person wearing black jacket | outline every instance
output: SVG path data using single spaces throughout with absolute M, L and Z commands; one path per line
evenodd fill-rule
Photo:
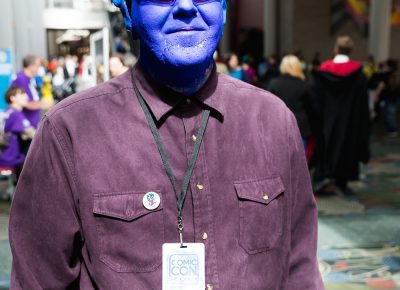
M 367 163 L 370 157 L 369 148 L 369 129 L 370 125 L 368 103 L 368 91 L 367 82 L 360 63 L 349 59 L 354 44 L 349 36 L 344 36 L 338 38 L 335 48 L 336 57 L 323 63 L 315 74 L 314 95 L 314 105 L 318 118 L 318 133 L 316 143 L 315 174 L 314 178 L 317 184 L 334 185 L 334 192 L 347 195 L 353 193 L 346 184 L 351 180 L 357 180 L 359 176 L 359 162 Z
M 277 78 L 273 79 L 268 86 L 268 90 L 283 100 L 286 105 L 295 115 L 305 147 L 307 147 L 307 139 L 311 134 L 311 130 L 307 111 L 309 95 L 309 85 L 304 81 L 305 77 L 302 71 L 301 64 L 298 58 L 293 55 L 287 55 L 282 60 L 280 67 L 281 75 Z

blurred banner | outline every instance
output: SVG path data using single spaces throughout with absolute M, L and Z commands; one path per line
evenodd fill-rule
M 353 20 L 354 20 L 361 30 L 367 30 L 368 28 L 369 16 L 369 7 L 370 5 L 369 0 L 345 0 L 345 7 L 347 11 Z
M 331 31 L 333 32 L 337 31 L 340 27 L 342 23 L 348 19 L 352 19 L 357 25 L 362 33 L 366 36 L 368 35 L 369 19 L 370 4 L 370 0 L 331 0 L 332 20 L 331 27 Z M 392 16 L 391 21 L 392 25 L 396 26 L 400 26 L 400 0 L 392 0 Z
M 12 67 L 11 50 L 9 49 L 4 49 L 0 48 L 0 109 L 4 109 L 7 107 L 7 103 L 5 101 L 4 94 L 11 82 L 12 71 Z
M 392 23 L 394 25 L 400 26 L 400 0 L 396 0 L 393 2 L 395 2 L 393 6 Z

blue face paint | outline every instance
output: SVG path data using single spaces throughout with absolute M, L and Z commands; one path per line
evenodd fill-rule
M 213 54 L 222 35 L 225 18 L 226 8 L 223 0 L 201 2 L 190 0 L 177 0 L 173 3 L 145 0 L 133 0 L 131 12 L 132 28 L 141 41 L 140 49 L 141 53 L 139 60 L 146 71 L 159 81 L 177 91 L 190 95 L 197 91 L 206 81 L 211 71 L 213 64 Z

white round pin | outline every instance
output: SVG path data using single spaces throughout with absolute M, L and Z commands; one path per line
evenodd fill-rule
M 161 200 L 159 194 L 155 192 L 147 192 L 143 197 L 143 205 L 146 209 L 150 210 L 154 210 L 158 208 L 161 202 Z

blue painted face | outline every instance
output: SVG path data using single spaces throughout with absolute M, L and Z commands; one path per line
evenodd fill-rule
M 126 0 L 111 0 L 120 8 L 124 18 L 126 27 L 131 30 L 134 37 L 140 38 L 140 62 L 147 71 L 156 79 L 165 85 L 179 92 L 190 95 L 197 91 L 206 81 L 211 72 L 213 65 L 213 54 L 216 49 L 222 33 L 226 18 L 226 0 L 132 0 L 131 14 L 128 10 Z
M 145 49 L 146 51 L 160 62 L 169 64 L 175 66 L 182 66 L 200 64 L 211 59 L 221 37 L 225 20 L 225 8 L 221 0 L 207 1 L 203 3 L 190 0 L 177 0 L 170 4 L 157 1 L 145 0 L 134 0 L 132 4 L 132 23 L 133 29 L 141 41 L 141 50 Z

